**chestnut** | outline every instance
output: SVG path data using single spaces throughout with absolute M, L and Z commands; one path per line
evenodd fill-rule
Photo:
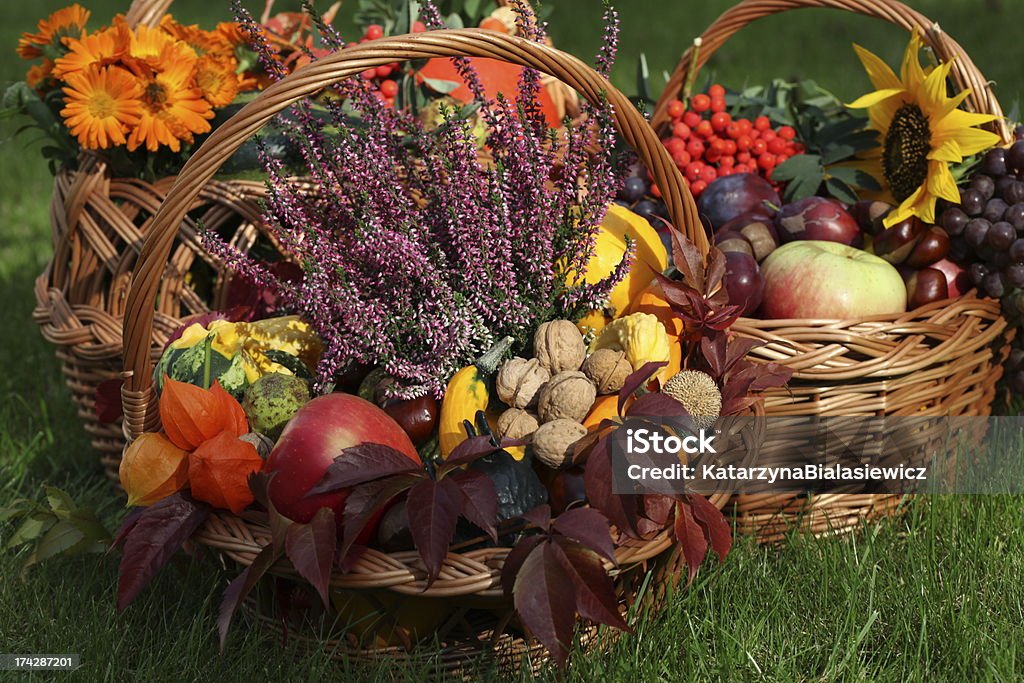
M 948 288 L 945 274 L 941 271 L 930 267 L 926 267 L 910 274 L 906 281 L 908 300 L 908 309 L 913 309 L 930 303 L 948 298 Z
M 895 208 L 886 202 L 875 200 L 860 200 L 853 205 L 851 212 L 863 232 L 873 235 L 879 234 L 885 230 L 883 219 Z
M 929 266 L 943 259 L 950 253 L 950 240 L 947 233 L 941 228 L 931 225 L 920 238 L 904 262 L 911 267 L 918 268 Z
M 719 250 L 725 253 L 735 252 L 742 253 L 754 258 L 754 249 L 750 242 L 741 233 L 729 231 L 723 231 L 715 234 L 715 243 Z
M 428 395 L 408 400 L 391 399 L 384 401 L 381 405 L 382 409 L 394 419 L 406 433 L 417 448 L 421 447 L 429 441 L 433 435 L 436 428 L 439 410 L 438 401 L 432 396 Z
M 925 231 L 925 226 L 916 216 L 911 216 L 887 229 L 875 237 L 873 244 L 874 250 L 876 255 L 893 264 L 903 263 L 913 250 Z

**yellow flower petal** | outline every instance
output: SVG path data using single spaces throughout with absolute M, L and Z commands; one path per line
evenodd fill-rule
M 927 189 L 928 193 L 935 197 L 942 198 L 954 203 L 959 203 L 960 197 L 955 180 L 946 162 L 942 161 L 929 161 L 929 173 L 927 183 Z
M 944 139 L 952 139 L 956 141 L 960 147 L 962 154 L 966 157 L 988 149 L 997 145 L 1000 141 L 999 136 L 991 132 L 975 128 L 965 128 L 949 133 Z
M 946 82 L 949 72 L 952 67 L 952 62 L 947 62 L 934 69 L 924 80 L 921 92 L 921 107 L 923 112 L 930 116 L 942 112 L 946 101 Z
M 934 134 L 941 135 L 951 130 L 957 130 L 970 128 L 988 123 L 996 119 L 995 115 L 977 113 L 964 111 L 959 109 L 954 109 L 940 119 L 930 121 L 930 128 Z
M 858 109 L 871 107 L 890 98 L 901 95 L 905 92 L 902 88 L 879 89 L 871 93 L 865 94 L 846 106 L 850 108 Z
M 875 88 L 880 90 L 898 88 L 902 88 L 902 84 L 890 67 L 881 59 L 869 51 L 854 43 L 853 47 L 864 67 Z
M 919 53 L 921 46 L 920 38 L 916 32 L 914 32 L 905 52 L 901 68 L 901 78 L 903 85 L 909 92 L 914 93 L 919 91 L 923 83 L 925 76 L 919 61 Z
M 939 147 L 934 147 L 927 157 L 930 160 L 934 160 L 952 163 L 959 163 L 963 161 L 963 155 L 958 142 L 954 139 L 945 140 Z

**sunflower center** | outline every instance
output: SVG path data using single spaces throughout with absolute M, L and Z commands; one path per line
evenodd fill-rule
M 931 147 L 931 132 L 928 119 L 917 104 L 904 104 L 895 114 L 884 141 L 883 154 L 883 166 L 885 177 L 895 197 L 900 203 L 915 192 L 927 179 L 928 171 L 928 157 Z
M 102 91 L 98 91 L 89 99 L 88 108 L 89 114 L 96 119 L 101 119 L 111 117 L 115 115 L 117 111 L 117 104 L 115 100 L 109 93 Z

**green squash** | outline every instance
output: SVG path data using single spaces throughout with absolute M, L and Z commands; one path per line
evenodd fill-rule
M 212 346 L 215 335 L 211 333 L 194 345 L 184 347 L 168 346 L 154 370 L 154 383 L 158 392 L 162 390 L 164 376 L 208 389 L 218 379 L 222 387 L 237 399 L 241 399 L 249 383 L 243 365 L 243 358 L 241 354 L 236 354 L 232 357 L 227 357 Z

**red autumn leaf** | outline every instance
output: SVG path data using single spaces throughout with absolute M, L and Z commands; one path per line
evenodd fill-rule
M 681 548 L 681 551 L 689 569 L 687 584 L 692 582 L 707 553 L 708 543 L 703 530 L 696 522 L 688 505 L 677 502 L 674 526 L 675 537 Z
M 549 540 L 546 535 L 529 535 L 522 537 L 510 551 L 506 557 L 502 567 L 501 580 L 504 592 L 508 596 L 512 595 L 516 578 L 520 569 L 527 558 L 540 543 Z
M 446 472 L 457 466 L 469 464 L 483 457 L 493 454 L 502 450 L 504 445 L 498 443 L 489 435 L 468 437 L 458 445 L 444 461 L 442 469 Z
M 731 548 L 732 542 L 732 531 L 727 520 L 720 510 L 714 506 L 704 497 L 698 494 L 691 494 L 687 495 L 694 517 L 704 530 L 706 536 L 710 542 L 711 547 L 719 557 L 719 561 L 723 563 Z
M 329 584 L 337 543 L 337 530 L 332 509 L 326 507 L 319 509 L 310 522 L 303 524 L 293 523 L 286 532 L 285 544 L 287 556 L 298 573 L 316 588 L 325 606 L 329 605 Z
M 577 543 L 561 537 L 552 544 L 552 553 L 570 580 L 575 590 L 576 611 L 582 616 L 594 622 L 625 630 L 630 630 L 618 609 L 618 602 L 613 583 L 597 553 Z
M 456 473 L 451 476 L 462 492 L 464 499 L 461 513 L 464 518 L 488 534 L 496 544 L 497 536 L 496 524 L 498 512 L 498 499 L 494 481 L 485 473 L 475 470 L 464 470 Z
M 630 374 L 626 379 L 622 388 L 619 393 L 618 399 L 617 410 L 620 415 L 624 414 L 624 407 L 626 403 L 636 390 L 647 384 L 648 380 L 659 370 L 669 364 L 666 360 L 661 362 L 649 362 L 645 364 L 639 369 Z
M 349 557 L 350 551 L 369 522 L 394 498 L 421 481 L 422 477 L 410 474 L 402 474 L 375 480 L 361 484 L 352 489 L 345 501 L 344 516 L 343 542 L 339 555 L 343 560 Z
M 614 545 L 609 530 L 608 519 L 598 511 L 592 508 L 575 508 L 562 513 L 556 518 L 552 525 L 553 530 L 565 537 L 579 543 L 609 560 L 610 562 L 615 563 Z
M 544 542 L 537 545 L 528 555 L 517 573 L 513 588 L 513 602 L 522 623 L 548 650 L 552 658 L 560 668 L 565 665 L 574 630 L 576 610 L 576 595 L 572 580 L 558 560 L 558 551 L 552 542 Z
M 106 425 L 114 422 L 122 416 L 123 410 L 121 391 L 123 380 L 119 379 L 110 379 L 99 384 L 96 389 L 94 400 L 94 410 L 98 421 Z
M 343 450 L 327 468 L 320 482 L 307 493 L 306 497 L 343 490 L 361 484 L 393 475 L 414 473 L 423 471 L 422 465 L 405 454 L 387 445 L 371 443 L 363 443 Z
M 636 522 L 638 510 L 638 496 L 630 494 L 616 494 L 613 490 L 613 477 L 609 437 L 596 444 L 587 460 L 587 465 L 584 470 L 584 486 L 587 498 L 591 506 L 602 512 L 620 532 L 635 538 L 638 537 Z
M 627 415 L 631 417 L 660 418 L 680 418 L 688 416 L 688 412 L 681 402 L 666 393 L 655 392 L 642 395 L 630 406 Z
M 193 451 L 205 442 L 226 430 L 237 436 L 245 432 L 237 433 L 236 416 L 228 413 L 228 404 L 212 387 L 208 390 L 191 384 L 177 381 L 165 376 L 165 381 L 159 404 L 159 411 L 164 430 L 170 440 L 178 447 L 188 451 Z
M 220 650 L 223 652 L 227 634 L 233 616 L 237 609 L 258 582 L 283 554 L 284 550 L 271 544 L 264 547 L 249 566 L 231 582 L 225 590 L 221 601 L 217 623 L 220 645 Z
M 551 518 L 551 509 L 549 504 L 541 504 L 522 514 L 521 517 L 531 524 L 545 531 L 549 531 Z
M 446 478 L 436 481 L 427 479 L 413 486 L 409 491 L 406 506 L 411 534 L 415 545 L 427 569 L 429 585 L 437 578 L 455 533 L 457 522 L 464 505 L 464 495 L 454 480 Z
M 119 569 L 117 609 L 122 612 L 151 581 L 156 574 L 208 516 L 208 508 L 179 494 L 174 494 L 145 509 L 125 536 L 124 550 Z
M 243 441 L 230 432 L 224 431 L 205 442 L 189 456 L 189 479 L 193 497 L 219 508 L 228 509 L 237 515 L 254 501 L 254 497 L 247 481 L 250 475 L 261 470 L 264 464 L 253 444 Z

